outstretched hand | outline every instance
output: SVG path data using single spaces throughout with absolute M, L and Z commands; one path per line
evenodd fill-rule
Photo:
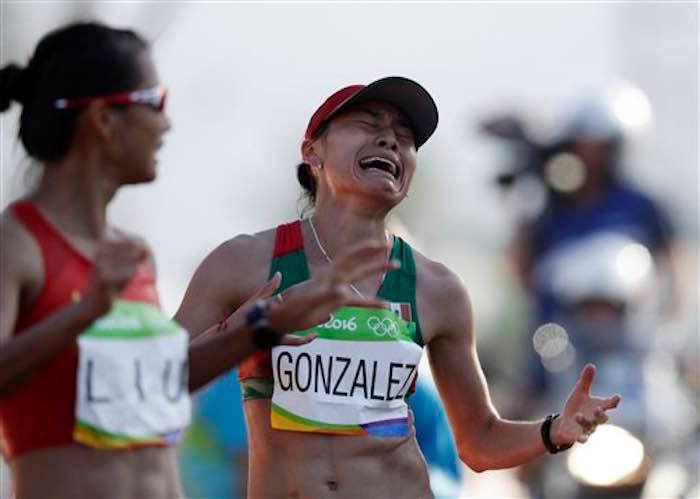
M 616 395 L 606 398 L 591 396 L 591 388 L 595 375 L 596 369 L 593 364 L 587 364 L 583 369 L 577 382 L 567 399 L 560 417 L 553 422 L 551 430 L 551 439 L 555 445 L 562 445 L 576 442 L 585 443 L 599 424 L 605 423 L 608 419 L 606 411 L 616 408 L 621 399 L 620 395 Z

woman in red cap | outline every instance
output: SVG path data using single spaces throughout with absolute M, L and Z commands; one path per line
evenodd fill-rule
M 279 275 L 261 285 L 248 304 L 213 328 L 191 347 L 187 333 L 160 311 L 153 263 L 146 243 L 108 224 L 106 213 L 109 202 L 123 185 L 151 182 L 156 176 L 155 156 L 170 125 L 164 112 L 165 96 L 145 41 L 131 30 L 120 30 L 94 23 L 79 23 L 53 31 L 42 38 L 26 68 L 12 64 L 0 69 L 0 110 L 7 110 L 13 100 L 22 105 L 19 136 L 28 154 L 43 164 L 44 172 L 36 191 L 10 205 L 0 217 L 0 449 L 10 465 L 16 498 L 165 498 L 181 497 L 174 444 L 190 417 L 189 393 L 260 348 L 281 342 L 281 332 L 303 329 L 316 323 L 342 303 L 363 303 L 345 282 L 391 269 L 384 258 L 385 245 L 368 243 L 346 250 L 336 265 L 273 300 L 265 300 L 279 284 Z M 286 338 L 284 344 L 303 344 L 313 337 Z
M 446 267 L 423 256 L 387 230 L 386 217 L 406 196 L 416 167 L 416 152 L 437 127 L 438 113 L 432 98 L 422 86 L 402 77 L 388 77 L 370 84 L 342 88 L 327 99 L 313 114 L 301 145 L 302 161 L 296 175 L 314 207 L 312 216 L 249 236 L 238 236 L 213 251 L 196 272 L 176 317 L 192 330 L 201 330 L 227 314 L 278 270 L 282 273 L 281 290 L 321 273 L 346 247 L 363 238 L 388 243 L 386 259 L 397 259 L 401 266 L 380 277 L 371 275 L 353 282 L 352 289 L 362 300 L 377 296 L 388 302 L 387 308 L 339 307 L 322 323 L 297 334 L 316 334 L 315 341 L 294 349 L 279 345 L 246 361 L 240 369 L 250 449 L 248 493 L 250 497 L 431 497 L 426 465 L 418 447 L 405 398 L 411 390 L 424 345 L 427 349 L 434 377 L 443 400 L 462 460 L 476 471 L 514 466 L 547 452 L 557 452 L 585 439 L 607 418 L 605 411 L 616 406 L 620 397 L 600 398 L 589 395 L 595 367 L 587 365 L 559 415 L 551 415 L 541 421 L 517 422 L 501 419 L 492 404 L 476 352 L 469 297 L 460 279 Z

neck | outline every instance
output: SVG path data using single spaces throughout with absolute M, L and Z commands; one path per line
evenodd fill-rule
M 59 161 L 46 164 L 39 187 L 32 196 L 33 200 L 44 209 L 59 228 L 75 236 L 91 239 L 101 239 L 106 233 L 107 228 L 106 217 L 106 208 L 118 187 L 117 183 L 105 177 L 102 173 L 101 164 L 94 155 L 84 154 L 71 154 Z
M 321 245 L 331 259 L 335 258 L 339 253 L 361 241 L 373 241 L 385 243 L 389 240 L 389 234 L 386 224 L 386 214 L 361 212 L 350 207 L 329 203 L 325 203 L 317 206 L 312 217 L 313 224 L 316 230 Z

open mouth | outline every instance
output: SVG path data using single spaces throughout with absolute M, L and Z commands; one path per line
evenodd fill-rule
M 371 156 L 360 160 L 359 163 L 360 167 L 364 170 L 374 169 L 386 172 L 396 179 L 399 177 L 400 170 L 398 165 L 393 161 L 387 158 L 376 156 Z

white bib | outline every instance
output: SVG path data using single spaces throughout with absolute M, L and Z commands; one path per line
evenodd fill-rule
M 278 346 L 272 349 L 272 363 L 274 382 L 271 415 L 271 424 L 274 429 L 348 435 L 403 436 L 408 434 L 408 408 L 404 399 L 415 378 L 422 351 L 421 347 L 414 342 L 409 324 L 387 310 L 347 307 L 338 310 L 329 321 L 300 334 L 318 333 L 319 337 L 310 343 L 299 347 Z
M 107 449 L 118 449 L 148 445 L 162 445 L 175 443 L 182 431 L 190 423 L 191 407 L 188 386 L 188 334 L 183 328 L 171 321 L 156 307 L 144 303 L 117 301 L 109 313 L 98 320 L 78 338 L 79 360 L 77 383 L 75 440 L 93 447 Z

